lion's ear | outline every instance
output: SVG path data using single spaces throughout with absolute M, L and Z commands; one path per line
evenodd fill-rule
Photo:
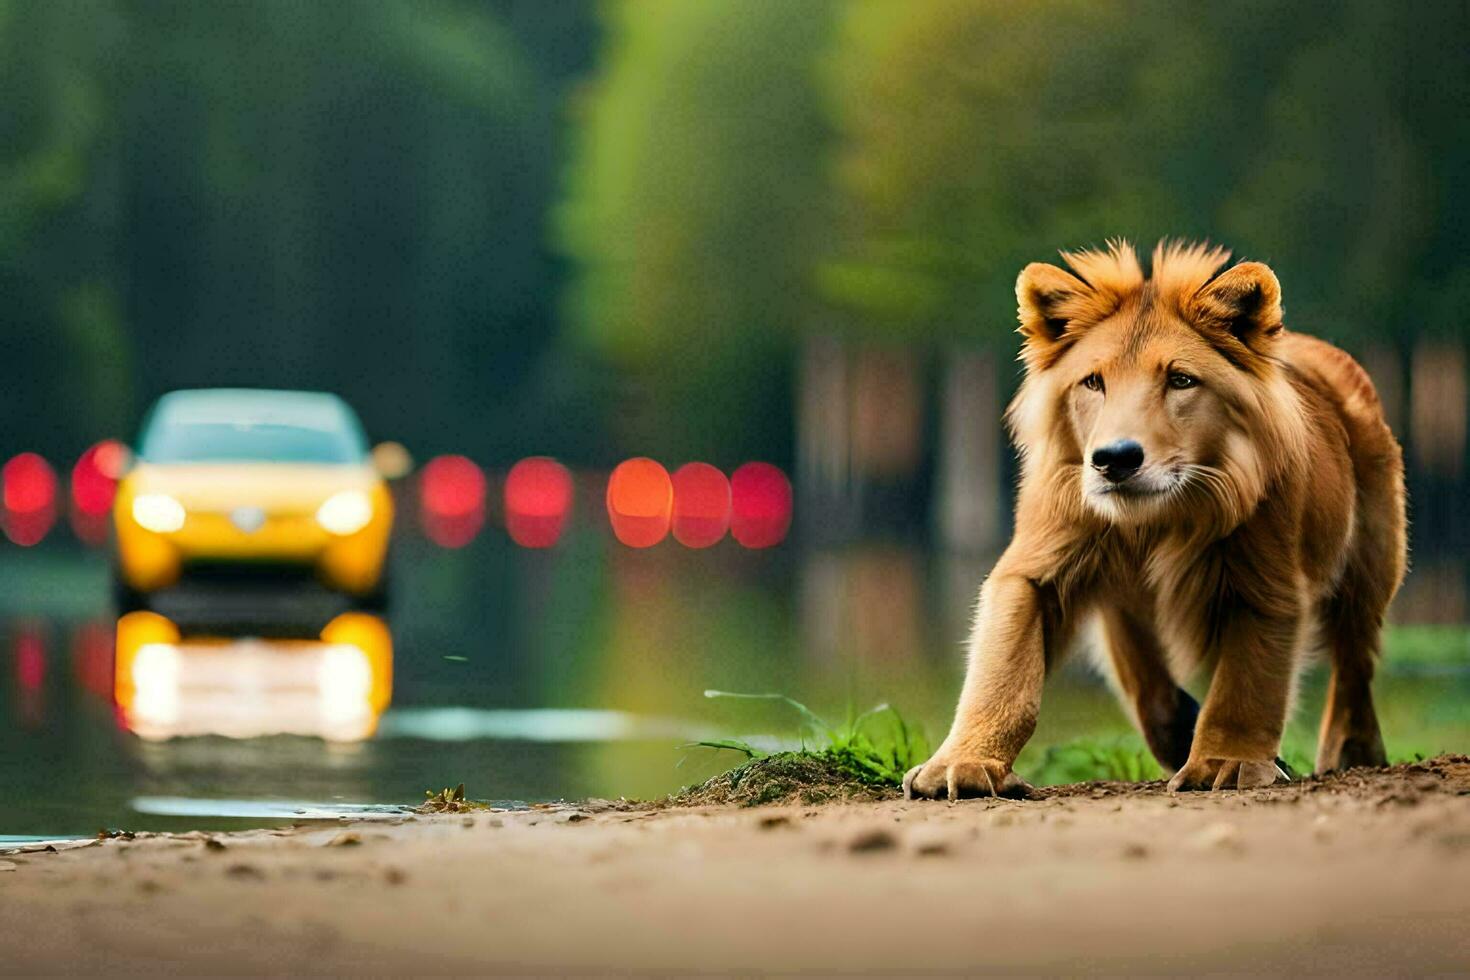
M 1281 288 L 1276 276 L 1268 266 L 1257 262 L 1243 262 L 1229 269 L 1202 287 L 1196 295 L 1194 303 L 1196 316 L 1202 321 L 1227 332 L 1246 347 L 1258 353 L 1264 352 L 1282 328 Z
M 1062 339 L 1080 299 L 1091 291 L 1082 280 L 1058 267 L 1043 263 L 1031 263 L 1022 270 L 1016 284 L 1020 330 L 1028 347 L 1046 347 Z

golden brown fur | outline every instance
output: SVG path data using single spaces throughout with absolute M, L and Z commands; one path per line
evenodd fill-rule
M 1333 668 L 1317 761 L 1318 770 L 1385 762 L 1370 686 L 1385 611 L 1404 573 L 1406 554 L 1402 461 L 1369 378 L 1348 355 L 1322 341 L 1283 329 L 1280 286 L 1269 267 L 1248 261 L 1226 269 L 1227 251 L 1200 245 L 1160 244 L 1147 279 L 1130 245 L 1114 242 L 1108 250 L 1062 254 L 1071 271 L 1039 263 L 1023 269 L 1016 285 L 1026 377 L 1007 415 L 1023 460 L 1014 537 L 980 592 L 965 684 L 951 733 L 930 761 L 907 775 L 905 792 L 925 796 L 1003 793 L 1023 785 L 1010 767 L 1034 728 L 1044 677 L 1087 619 L 1100 619 L 1111 676 L 1157 758 L 1172 772 L 1171 789 L 1261 786 L 1279 779 L 1276 757 L 1298 670 L 1310 649 L 1326 648 Z M 1206 673 L 1210 684 L 1201 707 L 1181 687 Z

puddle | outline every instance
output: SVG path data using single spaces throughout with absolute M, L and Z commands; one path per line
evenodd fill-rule
M 130 801 L 130 809 L 137 813 L 151 816 L 267 820 L 336 820 L 343 817 L 358 820 L 387 820 L 396 819 L 412 812 L 410 807 L 399 805 L 331 803 L 237 799 L 207 799 L 183 797 L 137 797 Z
M 379 738 L 413 738 L 434 741 L 457 742 L 476 739 L 507 740 L 559 743 L 637 741 L 676 741 L 689 742 L 719 738 L 727 733 L 709 727 L 675 719 L 644 716 L 613 710 L 579 709 L 489 709 L 462 707 L 392 708 L 381 721 L 377 733 Z

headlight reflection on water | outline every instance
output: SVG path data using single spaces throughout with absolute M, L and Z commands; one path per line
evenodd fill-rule
M 335 645 L 323 648 L 318 668 L 319 705 L 324 728 L 336 730 L 359 723 L 365 714 L 371 714 L 372 688 L 372 670 L 365 653 L 355 646 Z
M 147 741 L 202 735 L 247 738 L 284 734 L 314 736 L 338 743 L 370 738 L 389 699 L 391 686 L 391 640 L 386 625 L 375 617 L 359 613 L 344 614 L 327 627 L 320 639 L 291 640 L 180 638 L 173 624 L 154 613 L 131 613 L 118 622 L 116 700 L 124 726 Z
M 171 644 L 159 643 L 148 643 L 139 648 L 131 668 L 134 693 L 132 713 L 142 723 L 149 726 L 169 726 L 177 722 L 179 711 L 179 668 L 177 648 Z

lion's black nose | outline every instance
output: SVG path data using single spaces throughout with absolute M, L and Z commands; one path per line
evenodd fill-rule
M 1120 483 L 1136 473 L 1144 462 L 1144 449 L 1136 440 L 1124 439 L 1115 441 L 1095 449 L 1092 454 L 1091 460 L 1093 467 L 1100 471 L 1109 482 Z

